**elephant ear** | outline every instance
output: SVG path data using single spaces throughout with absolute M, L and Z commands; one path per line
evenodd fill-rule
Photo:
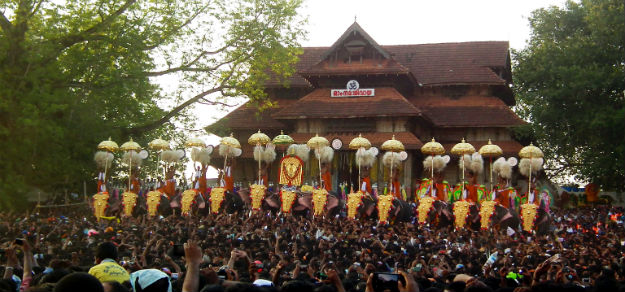
M 509 157 L 511 158 L 507 158 L 509 159 L 507 160 L 511 167 L 513 167 L 517 165 L 518 161 L 515 157 Z

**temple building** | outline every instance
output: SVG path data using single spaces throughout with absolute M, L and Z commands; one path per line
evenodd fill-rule
M 516 104 L 511 87 L 512 82 L 509 43 L 505 41 L 491 41 L 403 45 L 380 45 L 355 22 L 329 47 L 304 47 L 288 89 L 277 82 L 269 82 L 266 87 L 267 94 L 278 105 L 257 115 L 257 108 L 245 104 L 228 114 L 214 125 L 233 133 L 243 146 L 243 153 L 235 169 L 234 179 L 245 185 L 255 180 L 257 164 L 252 160 L 253 150 L 246 142 L 249 136 L 259 130 L 274 138 L 283 131 L 299 143 L 303 143 L 316 134 L 323 136 L 339 147 L 334 157 L 333 187 L 345 182 L 354 184 L 357 180 L 357 168 L 354 161 L 354 151 L 348 149 L 349 142 L 360 134 L 377 147 L 393 136 L 404 144 L 408 156 L 401 167 L 402 184 L 408 194 L 413 194 L 416 180 L 428 175 L 422 173 L 423 154 L 419 151 L 422 145 L 434 138 L 444 146 L 452 161 L 445 171 L 445 179 L 452 183 L 459 181 L 458 158 L 448 152 L 463 139 L 478 149 L 489 140 L 501 147 L 505 156 L 516 156 L 522 146 L 513 139 L 511 128 L 525 123 L 510 108 Z M 382 150 L 372 170 L 372 181 L 377 182 L 379 191 L 386 186 L 388 172 L 382 168 Z M 313 154 L 306 170 L 306 182 L 313 183 L 318 170 Z M 271 171 L 270 181 L 276 181 L 278 159 Z M 486 183 L 489 175 L 481 175 L 479 181 Z

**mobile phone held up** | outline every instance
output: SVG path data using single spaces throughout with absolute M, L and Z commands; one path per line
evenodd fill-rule
M 385 273 L 377 273 L 377 272 L 373 274 L 373 279 L 372 283 L 374 291 L 378 291 L 383 292 L 381 291 L 399 292 L 398 282 L 402 282 L 402 285 L 405 285 L 406 281 L 403 276 L 399 274 Z

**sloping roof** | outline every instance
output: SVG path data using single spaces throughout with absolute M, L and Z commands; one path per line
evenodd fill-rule
M 353 75 L 354 73 L 363 74 L 409 74 L 410 70 L 395 60 L 391 59 L 374 60 L 372 59 L 365 59 L 362 63 L 357 61 L 350 63 L 345 63 L 331 64 L 328 60 L 317 63 L 308 69 L 300 70 L 299 75 L 308 76 L 318 74 L 326 74 L 330 73 L 333 75 Z
M 353 34 L 359 34 L 377 50 L 380 54 L 386 58 L 390 58 L 390 54 L 386 51 L 370 36 L 368 34 L 357 22 L 354 22 L 335 42 L 321 57 L 323 59 L 327 58 L 331 53 L 338 49 L 339 46 Z
M 506 84 L 506 80 L 497 75 L 491 68 L 506 68 L 509 54 L 509 43 L 505 41 L 487 41 L 485 42 L 469 42 L 407 45 L 385 46 L 383 47 L 393 54 L 393 58 L 409 68 L 419 82 L 424 85 L 481 84 Z
M 260 113 L 259 113 L 257 108 L 246 103 L 240 106 L 220 120 L 225 124 L 225 126 L 231 129 L 245 129 L 256 128 L 260 125 L 262 125 L 262 129 L 285 129 L 286 125 L 272 118 L 271 115 L 277 112 L 281 109 L 297 101 L 294 99 L 280 99 L 274 100 L 278 105 L 275 107 L 269 108 Z
M 396 89 L 388 87 L 375 88 L 375 97 L 330 97 L 330 89 L 320 88 L 301 98 L 296 102 L 284 107 L 279 111 L 271 116 L 276 119 L 294 119 L 317 118 L 345 118 L 368 117 L 403 116 L 415 116 L 420 114 L 420 111 L 402 96 Z
M 392 138 L 394 134 L 396 140 L 398 140 L 403 143 L 404 147 L 409 150 L 419 149 L 424 145 L 415 135 L 410 132 L 397 132 L 393 133 L 373 132 L 371 133 L 326 133 L 321 136 L 327 138 L 330 142 L 334 139 L 337 138 L 341 140 L 343 144 L 341 148 L 343 150 L 349 149 L 348 146 L 352 139 L 356 137 L 360 134 L 371 142 L 372 146 L 379 147 L 386 141 Z M 289 135 L 299 144 L 304 144 L 312 137 L 316 135 L 316 133 L 293 133 Z
M 424 116 L 436 126 L 441 127 L 504 127 L 520 125 L 526 123 L 516 115 L 503 101 L 496 97 L 488 96 L 466 96 L 458 98 L 453 98 L 436 96 L 430 97 L 418 97 L 409 99 L 415 106 L 421 110 Z
M 488 84 L 493 85 L 506 85 L 507 81 L 495 73 L 492 68 L 508 69 L 509 43 L 505 41 L 482 41 L 480 42 L 468 42 L 380 46 L 385 50 L 389 52 L 394 60 L 410 71 L 422 86 L 449 85 Z M 296 66 L 297 73 L 289 79 L 292 86 L 311 86 L 299 73 L 320 73 L 312 67 L 323 60 L 323 54 L 330 50 L 330 47 L 303 47 L 304 52 Z M 280 85 L 274 81 L 270 81 L 267 86 L 273 86 Z

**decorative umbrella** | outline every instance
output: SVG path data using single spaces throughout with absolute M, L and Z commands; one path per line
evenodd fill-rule
M 371 148 L 371 144 L 369 140 L 365 138 L 360 134 L 356 138 L 352 139 L 348 146 L 350 148 L 348 149 L 357 150 L 362 149 L 367 150 Z M 360 189 L 361 182 L 360 180 L 361 178 L 361 165 L 358 158 L 356 158 L 356 159 L 358 166 L 359 173 L 358 174 L 358 181 L 359 179 L 358 185 Z
M 169 150 L 170 149 L 170 145 L 168 141 L 164 140 L 159 137 L 148 143 L 148 146 L 150 149 L 158 152 L 159 151 Z M 156 172 L 157 174 L 155 178 L 159 177 L 158 176 L 158 168 L 160 165 L 160 156 L 161 155 L 157 154 L 157 163 Z
M 119 147 L 117 143 L 111 140 L 111 137 L 109 137 L 108 140 L 103 141 L 99 143 L 97 148 L 100 150 L 104 150 L 112 153 L 119 150 Z M 108 164 L 105 160 L 105 166 L 103 183 L 106 183 L 106 181 Z
M 137 152 L 141 150 L 141 146 L 138 143 L 134 142 L 132 138 L 130 138 L 130 141 L 123 143 L 120 148 L 121 149 L 130 153 L 129 166 L 128 191 L 132 190 L 131 189 L 131 183 L 132 163 L 132 151 Z
M 423 154 L 430 155 L 432 159 L 431 160 L 432 163 L 431 168 L 431 172 L 432 182 L 434 179 L 434 170 L 433 166 L 434 160 L 434 155 L 441 155 L 445 153 L 445 149 L 444 148 L 440 143 L 436 142 L 434 138 L 431 139 L 433 140 L 429 142 L 422 146 L 421 151 Z
M 451 153 L 456 155 L 460 155 L 462 162 L 462 185 L 461 192 L 465 191 L 464 190 L 465 176 L 465 170 L 464 155 L 467 154 L 471 154 L 475 152 L 475 148 L 470 144 L 465 142 L 465 141 L 464 137 L 461 142 L 453 146 L 452 150 L 451 148 Z
M 262 133 L 259 128 L 257 133 L 252 134 L 248 140 L 248 144 L 258 147 L 260 147 L 261 152 L 262 154 L 262 146 L 263 146 L 270 142 L 271 140 L 266 134 Z M 261 183 L 261 160 L 262 160 L 259 156 L 258 163 L 258 185 L 262 184 Z
M 519 152 L 519 157 L 524 158 L 529 158 L 530 161 L 529 166 L 528 187 L 528 194 L 532 193 L 531 192 L 531 184 L 532 164 L 531 162 L 532 158 L 543 158 L 544 156 L 542 150 L 530 143 L 530 145 L 523 147 Z
M 194 138 L 190 138 L 186 141 L 185 146 L 190 148 L 195 147 L 204 148 L 206 147 L 206 143 L 202 140 L 196 137 L 192 137 Z
M 405 150 L 403 143 L 395 139 L 395 138 L 394 134 L 391 139 L 384 142 L 381 146 L 382 150 L 394 152 L 400 152 Z M 395 159 L 391 159 L 391 161 L 390 174 L 392 174 L 393 168 L 393 160 Z M 389 186 L 392 186 L 392 176 L 393 175 L 389 175 L 390 182 Z
M 277 146 L 282 150 L 284 150 L 289 146 L 294 143 L 294 139 L 288 135 L 284 134 L 284 133 L 281 129 L 281 133 L 272 140 L 272 143 Z M 283 153 L 283 158 L 284 156 L 284 151 Z
M 222 138 L 219 144 L 228 147 L 239 149 L 241 148 L 240 142 L 235 138 L 234 138 L 232 132 L 229 137 L 227 136 Z M 226 151 L 226 155 L 224 157 L 224 169 L 226 168 L 226 164 L 228 155 L 228 151 Z
M 490 158 L 489 159 L 490 165 L 490 188 L 492 193 L 493 187 L 492 170 L 493 166 L 492 161 L 494 157 L 497 157 L 502 155 L 503 153 L 502 149 L 498 146 L 494 144 L 492 144 L 491 139 L 489 139 L 487 144 L 481 147 L 478 152 L 481 156 Z
M 230 136 L 224 137 L 222 139 L 220 143 L 220 144 L 235 148 L 240 149 L 241 147 L 240 143 L 239 142 L 236 138 L 234 138 L 232 133 L 231 132 Z
M 315 150 L 318 154 L 320 150 L 320 149 L 329 145 L 329 141 L 327 139 L 316 134 L 314 137 L 310 138 L 307 144 L 308 147 Z M 319 178 L 320 178 L 319 182 L 321 183 L 322 179 L 321 166 L 321 160 L 320 158 L 318 159 L 319 165 Z
M 119 147 L 117 143 L 111 140 L 111 137 L 109 137 L 108 140 L 103 141 L 98 144 L 98 149 L 101 150 L 109 151 L 110 152 L 114 152 L 119 150 Z

